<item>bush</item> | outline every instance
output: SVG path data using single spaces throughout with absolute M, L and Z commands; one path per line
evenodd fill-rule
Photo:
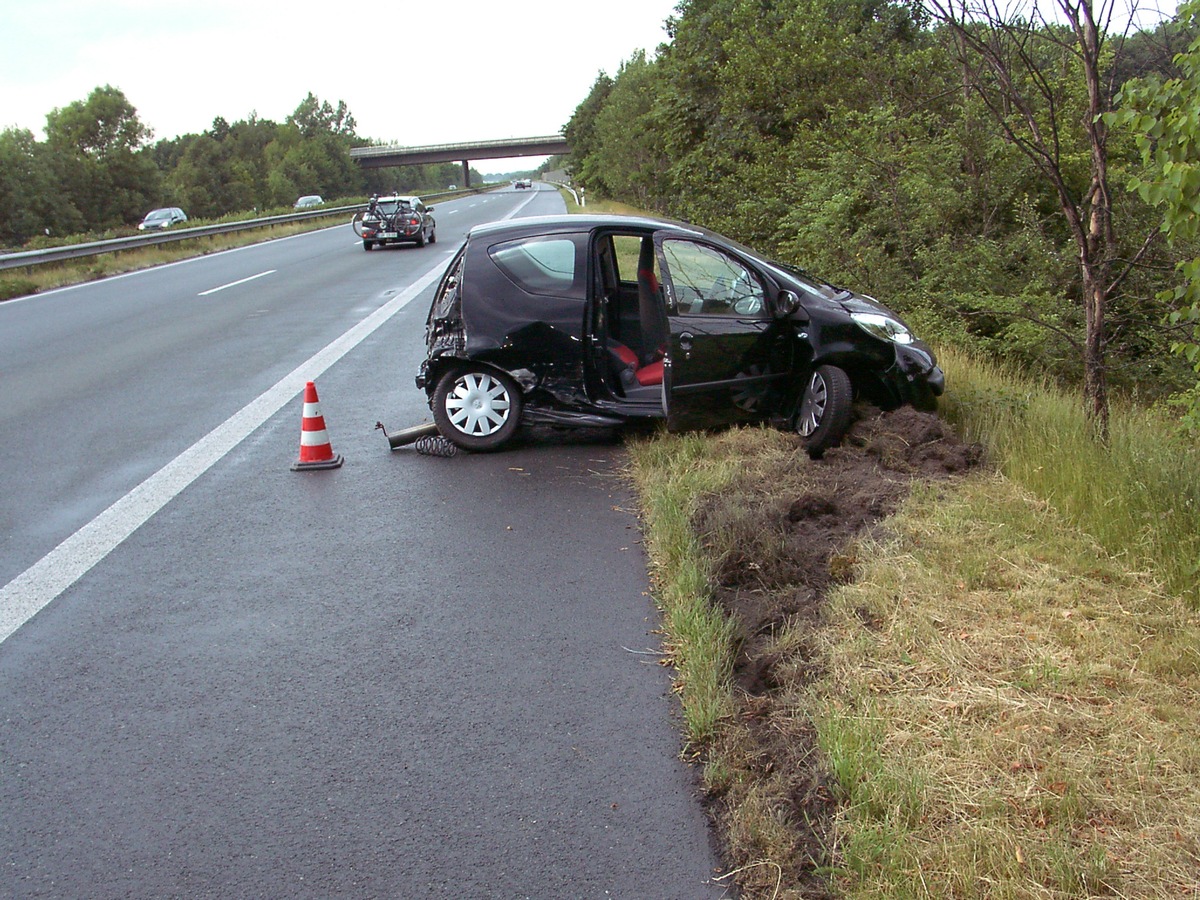
M 34 282 L 26 278 L 0 278 L 0 301 L 5 301 L 17 297 L 29 295 L 37 292 L 38 288 Z

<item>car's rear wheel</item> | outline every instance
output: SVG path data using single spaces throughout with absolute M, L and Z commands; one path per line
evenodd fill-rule
M 844 370 L 832 365 L 823 365 L 814 370 L 810 377 L 800 402 L 800 407 L 796 421 L 796 430 L 804 440 L 804 445 L 810 457 L 814 459 L 820 458 L 826 450 L 838 444 L 849 427 L 853 396 L 851 380 Z
M 374 245 L 372 241 L 368 240 L 363 240 L 363 246 L 365 251 L 371 251 Z
M 427 241 L 424 227 L 422 227 L 418 233 L 418 237 L 416 243 L 418 247 L 422 247 L 426 246 Z
M 436 226 L 430 232 L 428 241 L 431 245 L 436 243 Z
M 522 406 L 520 390 L 509 376 L 491 369 L 472 366 L 448 372 L 440 381 L 435 391 L 432 406 L 435 421 L 442 435 L 460 447 L 475 451 L 488 451 L 497 449 L 510 439 L 517 430 Z

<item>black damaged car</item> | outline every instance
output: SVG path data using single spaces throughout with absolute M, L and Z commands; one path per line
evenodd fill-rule
M 839 441 L 849 425 L 852 400 L 858 396 L 886 410 L 906 404 L 933 411 L 945 383 L 932 351 L 915 337 L 899 317 L 869 297 L 832 286 L 806 272 L 770 260 L 708 230 L 667 220 L 618 216 L 557 216 L 511 220 L 474 228 L 446 270 L 435 293 L 426 324 L 427 356 L 415 381 L 427 394 L 438 432 L 459 447 L 479 451 L 495 450 L 509 440 L 523 423 L 562 426 L 615 426 L 635 420 L 664 419 L 672 430 L 714 427 L 765 420 L 798 432 L 814 458 Z

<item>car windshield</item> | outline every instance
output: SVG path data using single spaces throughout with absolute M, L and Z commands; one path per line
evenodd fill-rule
M 150 221 L 168 218 L 170 217 L 170 211 L 166 209 L 161 209 L 159 210 L 155 210 L 146 215 L 146 221 Z

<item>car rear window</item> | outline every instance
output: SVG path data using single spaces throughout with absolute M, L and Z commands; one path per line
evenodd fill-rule
M 585 299 L 585 287 L 579 249 L 585 243 L 582 235 L 529 238 L 497 245 L 488 250 L 497 267 L 519 287 L 530 293 L 576 299 Z

